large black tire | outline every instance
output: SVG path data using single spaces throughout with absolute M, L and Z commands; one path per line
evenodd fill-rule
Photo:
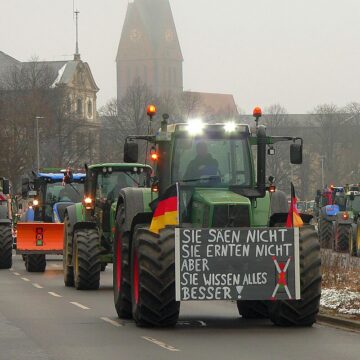
M 45 254 L 27 254 L 26 256 L 25 263 L 25 267 L 28 272 L 45 272 L 46 266 L 46 258 Z
M 0 225 L 0 269 L 7 269 L 11 268 L 12 264 L 12 254 L 13 240 L 12 236 L 11 227 L 10 225 Z
M 280 326 L 312 326 L 316 321 L 316 316 L 319 310 L 319 306 L 321 293 L 321 267 L 320 246 L 317 234 L 313 226 L 305 225 L 300 230 L 300 266 L 301 288 L 301 300 L 283 301 L 273 301 L 269 303 L 269 317 L 274 324 Z
M 72 238 L 71 225 L 68 214 L 65 214 L 64 223 L 64 233 L 63 256 L 63 264 L 64 282 L 65 286 L 69 287 L 73 287 L 74 285 L 74 275 L 72 263 Z
M 333 226 L 332 222 L 327 220 L 322 216 L 320 214 L 319 223 L 319 234 L 320 244 L 322 248 L 327 249 L 333 249 L 334 247 L 334 235 Z
M 353 234 L 352 225 L 350 224 L 337 224 L 336 228 L 335 237 L 335 251 L 338 252 L 343 252 L 347 253 L 350 252 L 350 248 L 351 248 L 350 242 L 352 242 Z
M 269 302 L 267 301 L 237 301 L 237 307 L 240 315 L 245 319 L 262 319 L 269 318 L 269 309 L 268 311 Z
M 180 304 L 175 298 L 175 237 L 174 228 L 167 228 L 160 231 L 159 235 L 153 233 L 146 229 L 141 229 L 136 232 L 132 244 L 131 263 L 132 269 L 131 273 L 132 285 L 132 298 L 133 318 L 138 326 L 148 326 L 163 327 L 174 326 L 177 322 L 179 316 Z
M 97 290 L 100 285 L 100 274 L 101 270 L 100 251 L 100 244 L 99 235 L 97 229 L 80 229 L 75 231 L 73 241 L 73 263 L 74 285 L 77 290 Z
M 122 231 L 125 220 L 125 209 L 121 205 L 117 213 L 116 222 L 114 246 L 113 282 L 114 300 L 114 304 L 119 318 L 126 319 L 131 319 L 132 317 L 131 281 L 130 268 L 130 233 Z

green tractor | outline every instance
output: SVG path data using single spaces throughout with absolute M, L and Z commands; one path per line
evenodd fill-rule
M 344 197 L 345 205 L 345 209 L 341 211 L 336 215 L 335 228 L 335 251 L 344 253 L 348 253 L 352 256 L 360 256 L 360 191 L 348 191 Z
M 0 269 L 7 269 L 11 268 L 12 264 L 12 250 L 13 246 L 12 225 L 11 203 L 8 196 L 10 192 L 9 185 L 9 180 L 2 177 L 0 179 Z
M 115 215 L 117 200 L 120 190 L 124 188 L 133 188 L 149 186 L 149 181 L 152 170 L 150 166 L 135 163 L 131 164 L 121 164 L 108 163 L 86 166 L 85 194 L 83 202 L 67 207 L 64 219 L 64 234 L 63 257 L 64 280 L 65 286 L 74 287 L 79 290 L 94 290 L 99 288 L 100 282 L 100 272 L 105 270 L 107 264 L 113 262 L 113 240 L 115 224 Z
M 291 141 L 290 156 L 292 164 L 302 164 L 302 139 L 294 137 L 268 137 L 264 126 L 257 125 L 262 111 L 258 109 L 253 113 L 256 119 L 256 133 L 252 134 L 248 126 L 231 122 L 224 124 L 205 124 L 199 121 L 190 121 L 186 124 L 167 124 L 168 115 L 164 114 L 159 132 L 154 135 L 128 136 L 124 149 L 124 162 L 138 161 L 138 141 L 147 141 L 155 172 L 151 188 L 122 189 L 117 203 L 114 251 L 113 282 L 115 308 L 120 318 L 133 318 L 138 326 L 152 326 L 159 327 L 175 325 L 179 317 L 180 301 L 194 300 L 195 296 L 183 296 L 180 288 L 184 279 L 178 274 L 183 265 L 179 265 L 179 234 L 184 232 L 199 233 L 202 240 L 195 238 L 196 245 L 192 246 L 194 258 L 191 277 L 195 281 L 212 273 L 201 273 L 198 264 L 207 261 L 201 252 L 202 241 L 209 241 L 204 234 L 224 231 L 222 241 L 227 242 L 228 232 L 233 230 L 236 238 L 237 231 L 261 231 L 265 233 L 290 230 L 284 228 L 288 215 L 285 211 L 272 213 L 271 196 L 275 196 L 273 185 L 269 186 L 266 181 L 266 156 L 275 154 L 274 144 L 281 141 Z M 196 299 L 236 300 L 239 313 L 244 318 L 270 318 L 275 324 L 285 326 L 311 326 L 316 320 L 321 292 L 320 247 L 317 233 L 314 227 L 305 222 L 303 227 L 290 229 L 299 234 L 298 267 L 298 289 L 301 295 L 294 300 L 280 300 L 259 290 L 258 294 L 232 297 L 220 295 L 223 289 L 219 288 L 215 298 L 204 294 Z M 240 255 L 227 259 L 219 251 L 213 260 L 220 267 L 226 267 L 228 260 L 241 265 L 244 272 L 235 276 L 243 276 L 247 284 L 246 266 L 257 268 L 257 259 L 249 260 L 245 265 Z M 283 282 L 275 287 L 284 289 L 285 279 L 283 271 L 287 267 L 283 264 L 278 273 Z M 215 281 L 227 280 L 229 274 L 221 274 Z M 255 166 L 252 148 L 257 153 Z M 240 294 L 244 286 L 236 286 Z M 285 195 L 283 207 L 288 208 Z M 251 281 L 261 281 L 255 276 Z M 270 261 L 276 261 L 275 257 L 269 257 Z M 151 122 L 153 113 L 148 113 Z M 206 291 L 216 289 L 207 287 Z

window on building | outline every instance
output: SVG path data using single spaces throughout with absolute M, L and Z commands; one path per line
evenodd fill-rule
M 93 116 L 93 104 L 92 100 L 89 99 L 88 101 L 87 108 L 87 112 L 88 118 L 92 118 Z
M 78 115 L 80 115 L 84 112 L 83 111 L 82 99 L 78 98 L 77 101 L 77 106 L 76 110 Z

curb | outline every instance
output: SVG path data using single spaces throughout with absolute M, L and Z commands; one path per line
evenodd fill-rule
M 360 321 L 358 321 L 347 319 L 342 317 L 338 317 L 329 315 L 322 314 L 318 314 L 317 318 L 318 322 L 323 323 L 324 323 L 335 326 L 343 327 L 351 330 L 360 331 Z

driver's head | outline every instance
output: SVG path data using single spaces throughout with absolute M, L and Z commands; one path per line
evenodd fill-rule
M 206 143 L 204 142 L 199 142 L 196 146 L 196 151 L 198 156 L 203 157 L 207 155 L 208 153 L 208 148 Z

